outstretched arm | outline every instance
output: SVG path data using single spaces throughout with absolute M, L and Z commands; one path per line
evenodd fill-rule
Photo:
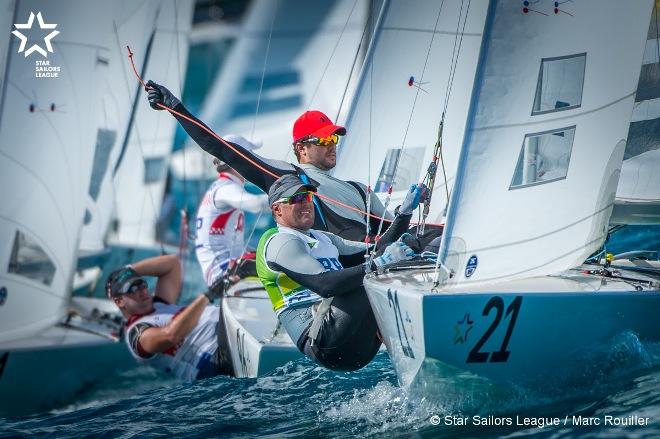
M 276 178 L 286 173 L 294 173 L 295 169 L 287 162 L 267 159 L 255 154 L 235 143 L 227 142 L 231 148 L 214 136 L 211 129 L 205 124 L 190 113 L 176 97 L 166 88 L 149 80 L 146 85 L 151 88 L 148 93 L 148 99 L 153 109 L 163 109 L 158 104 L 167 106 L 175 111 L 174 116 L 189 135 L 202 149 L 223 161 L 236 170 L 246 179 L 265 191 L 266 193 Z M 275 178 L 272 174 L 278 175 Z
M 179 104 L 173 109 L 179 113 L 174 115 L 184 129 L 199 146 L 207 152 L 223 161 L 240 173 L 244 178 L 257 186 L 267 193 L 274 180 L 285 173 L 294 173 L 295 169 L 290 164 L 283 161 L 271 160 L 266 159 L 246 149 L 235 143 L 227 142 L 232 148 L 220 141 L 201 127 L 187 119 L 187 117 L 199 123 L 208 129 L 201 121 L 190 114 L 183 104 Z M 278 175 L 275 178 L 272 174 Z

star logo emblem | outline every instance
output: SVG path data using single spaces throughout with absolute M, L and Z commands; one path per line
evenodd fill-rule
M 454 327 L 454 344 L 463 344 L 467 341 L 469 332 L 472 330 L 474 321 L 470 319 L 470 314 L 469 312 L 464 315 L 463 319 L 459 320 Z
M 25 48 L 29 39 L 19 30 L 32 29 L 35 15 L 32 11 L 26 24 L 14 24 L 16 29 L 11 33 L 20 39 L 20 45 L 18 51 L 18 53 L 24 52 L 25 58 L 34 52 L 39 52 L 42 56 L 47 58 L 48 54 L 47 52 L 53 52 L 51 41 L 52 39 L 61 32 L 54 30 L 47 35 L 44 39 L 44 41 L 47 51 L 42 48 L 39 44 L 34 44 L 25 51 Z M 37 12 L 36 16 L 40 29 L 55 29 L 58 24 L 46 24 L 43 19 L 41 12 Z

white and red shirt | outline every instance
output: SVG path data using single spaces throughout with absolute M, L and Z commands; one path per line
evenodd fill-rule
M 160 302 L 154 302 L 154 309 L 152 313 L 141 316 L 133 316 L 128 321 L 125 340 L 132 355 L 138 362 L 147 364 L 188 381 L 217 375 L 216 352 L 218 348 L 217 331 L 217 326 L 219 319 L 219 311 L 218 306 L 209 305 L 203 312 L 194 328 L 179 345 L 158 354 L 150 354 L 144 351 L 139 342 L 140 335 L 147 329 L 163 327 L 169 324 L 180 312 L 184 310 L 185 306 L 167 304 Z
M 252 194 L 246 191 L 241 180 L 232 174 L 226 173 L 220 173 L 218 178 L 209 188 L 205 194 L 198 208 L 196 223 L 197 234 L 196 241 L 196 256 L 201 266 L 206 283 L 210 286 L 214 281 L 225 273 L 231 261 L 240 257 L 244 250 L 244 210 L 256 213 L 267 207 L 267 196 Z

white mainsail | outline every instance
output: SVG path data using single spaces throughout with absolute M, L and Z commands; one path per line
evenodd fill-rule
M 439 258 L 454 275 L 446 283 L 447 287 L 555 273 L 578 265 L 602 244 L 605 237 L 619 176 L 640 67 L 646 31 L 637 24 L 648 20 L 651 2 L 584 1 L 568 3 L 569 13 L 522 13 L 519 1 L 491 2 L 464 141 Z
M 369 183 L 376 193 L 385 193 L 393 182 L 394 199 L 402 197 L 410 185 L 422 181 L 432 157 L 453 71 L 452 92 L 449 96 L 443 133 L 443 156 L 449 189 L 453 187 L 455 170 L 465 129 L 465 115 L 468 109 L 477 63 L 487 8 L 486 2 L 475 2 L 469 9 L 461 2 L 395 1 L 386 2 L 376 28 L 363 68 L 359 85 L 346 124 L 348 133 L 339 146 L 339 154 L 334 174 L 338 178 Z M 447 200 L 443 170 L 439 168 L 434 189 L 434 201 L 429 218 L 429 222 L 440 222 Z M 455 72 L 452 61 L 457 58 Z
M 35 60 L 46 59 L 36 52 L 27 57 L 18 51 L 20 41 L 12 36 L 7 48 L 9 52 L 0 119 L 0 241 L 5 243 L 0 253 L 0 342 L 14 341 L 34 334 L 60 321 L 66 313 L 85 207 L 84 201 L 90 178 L 97 124 L 100 78 L 91 73 L 98 64 L 105 42 L 98 21 L 75 19 L 68 11 L 72 9 L 84 16 L 111 17 L 113 6 L 106 1 L 71 1 L 67 9 L 54 2 L 17 1 L 14 16 L 19 23 L 26 23 L 31 13 L 38 11 L 46 24 L 56 24 L 61 33 L 52 40 L 53 52 L 48 54 L 49 65 L 62 67 L 58 78 L 35 78 Z
M 99 84 L 100 100 L 98 104 L 102 110 L 98 114 L 98 120 L 92 168 L 92 173 L 87 193 L 83 227 L 80 245 L 81 252 L 96 252 L 105 248 L 105 239 L 115 211 L 115 199 L 117 195 L 113 177 L 115 166 L 122 157 L 122 145 L 130 122 L 134 115 L 131 109 L 136 93 L 141 91 L 135 80 L 131 66 L 128 62 L 126 44 L 130 45 L 134 53 L 136 67 L 139 72 L 146 61 L 148 43 L 158 15 L 160 1 L 155 0 L 147 2 L 133 3 L 120 2 L 114 3 L 113 20 L 98 24 L 98 32 L 103 32 L 105 37 L 104 47 L 100 54 L 101 61 L 97 67 L 97 73 L 102 79 Z
M 658 2 L 656 1 L 651 17 L 633 112 L 628 135 L 628 139 L 613 211 L 610 223 L 615 224 L 660 224 L 660 149 L 660 42 L 658 31 Z
M 109 239 L 116 244 L 154 246 L 156 242 L 156 224 L 164 193 L 176 122 L 167 111 L 154 111 L 141 99 L 136 105 L 133 125 L 114 170 L 115 200 L 115 224 Z M 193 8 L 192 0 L 182 1 L 168 0 L 159 3 L 159 8 L 155 24 L 151 25 L 154 32 L 152 45 L 146 70 L 143 75 L 145 81 L 149 79 L 168 86 L 174 94 L 181 95 L 188 51 L 188 34 L 191 28 Z M 132 88 L 137 80 L 131 71 L 127 79 Z M 145 57 L 146 53 L 136 54 Z

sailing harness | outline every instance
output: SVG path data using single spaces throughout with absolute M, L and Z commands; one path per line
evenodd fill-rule
M 334 297 L 325 298 L 317 304 L 312 305 L 312 309 L 313 319 L 308 332 L 308 337 L 310 340 L 310 345 L 313 346 L 314 345 L 324 321 L 325 317 L 329 311 L 331 307 L 332 302 L 334 298 Z

